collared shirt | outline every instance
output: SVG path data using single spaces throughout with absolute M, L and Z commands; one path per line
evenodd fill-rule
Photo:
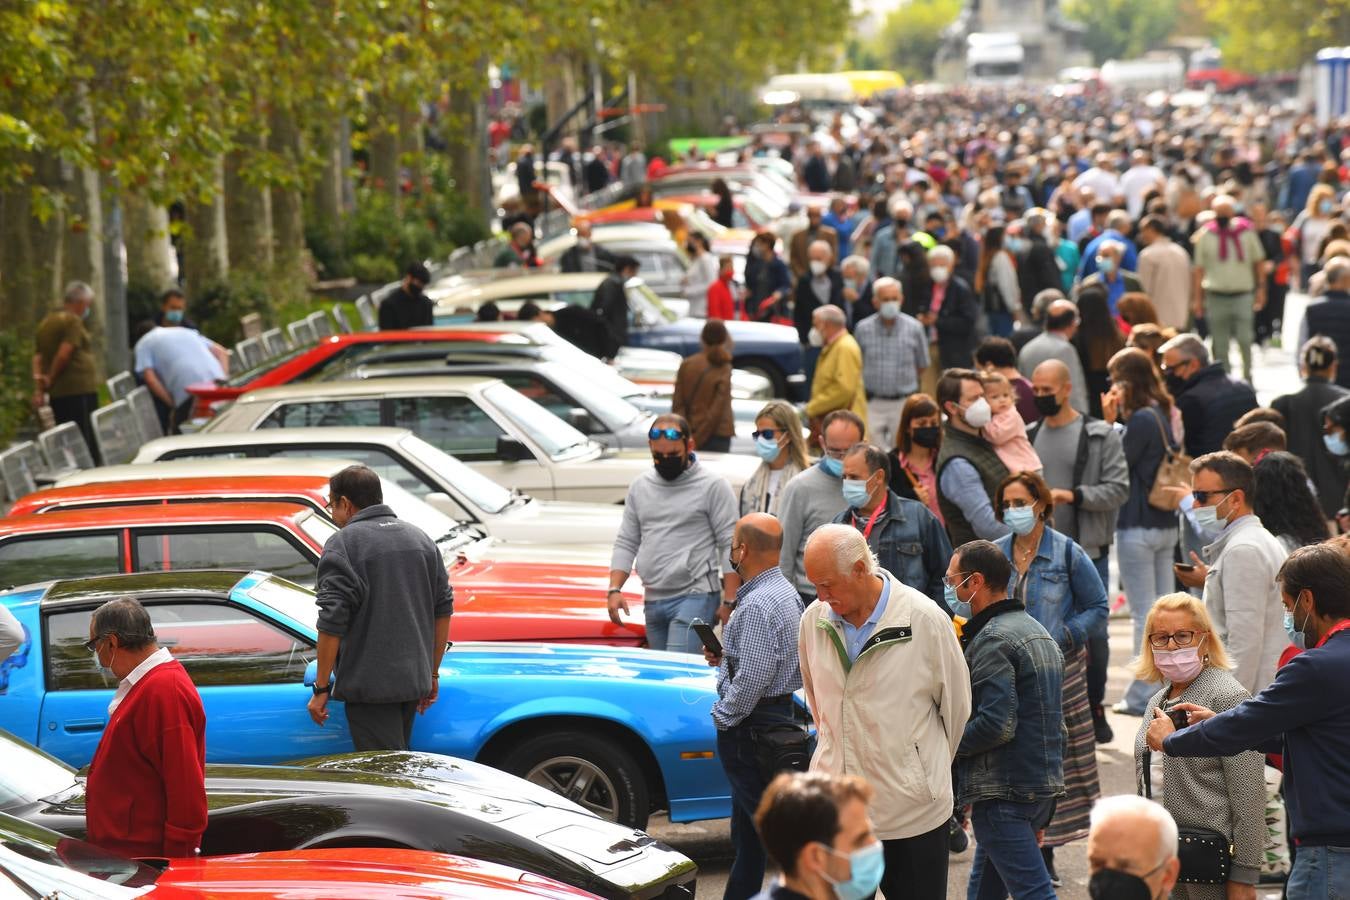
M 751 579 L 737 589 L 737 606 L 722 633 L 723 653 L 717 676 L 718 699 L 712 707 L 712 717 L 717 728 L 727 730 L 745 719 L 762 699 L 791 693 L 802 686 L 798 657 L 797 637 L 803 608 L 800 593 L 776 565 Z
M 155 667 L 171 661 L 173 658 L 168 649 L 161 647 L 145 659 L 126 676 L 119 684 L 113 697 L 108 706 L 109 716 L 114 712 L 136 684 Z
M 831 621 L 840 626 L 844 637 L 846 649 L 851 662 L 855 662 L 864 645 L 874 632 L 884 613 L 888 603 L 890 580 L 883 575 L 882 580 L 883 585 L 881 593 L 873 612 L 861 626 L 856 628 L 850 623 L 831 609 L 827 614 Z
M 855 329 L 855 337 L 862 351 L 864 385 L 868 392 L 890 398 L 911 394 L 919 388 L 918 373 L 929 365 L 928 341 L 924 326 L 911 316 L 903 313 L 888 327 L 878 312 L 862 320 Z

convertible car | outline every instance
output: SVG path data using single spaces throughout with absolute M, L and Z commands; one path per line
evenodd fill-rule
M 420 851 L 389 849 L 336 849 L 167 860 L 131 860 L 49 830 L 0 813 L 0 886 L 6 886 L 4 896 L 64 900 L 246 900 L 429 900 L 446 898 L 491 900 L 580 900 L 594 895 L 543 877 L 502 865 Z
M 148 606 L 159 640 L 182 662 L 200 691 L 207 713 L 207 762 L 267 764 L 351 750 L 342 704 L 333 702 L 327 726 L 316 728 L 305 709 L 315 668 L 316 608 L 313 592 L 266 573 L 174 571 L 51 582 L 0 593 L 0 600 L 22 623 L 29 638 L 0 668 L 0 726 L 69 764 L 81 767 L 93 757 L 115 685 L 94 667 L 84 646 L 91 612 L 110 597 L 133 596 Z M 716 698 L 715 675 L 700 657 L 619 647 L 510 643 L 455 644 L 442 660 L 440 698 L 414 725 L 412 749 L 476 760 L 559 792 L 606 819 L 641 829 L 653 810 L 668 809 L 672 821 L 685 822 L 729 815 L 729 788 L 716 753 L 716 734 L 709 711 Z
M 209 822 L 202 844 L 203 855 L 345 847 L 414 849 L 454 854 L 519 868 L 616 900 L 682 900 L 693 897 L 696 868 L 691 860 L 645 834 L 601 819 L 556 794 L 520 779 L 472 762 L 426 753 L 372 752 L 326 757 L 286 766 L 207 766 Z M 12 736 L 0 731 L 0 811 L 77 839 L 85 838 L 85 781 L 79 772 Z

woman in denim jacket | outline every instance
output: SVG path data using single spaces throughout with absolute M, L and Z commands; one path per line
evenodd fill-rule
M 1044 836 L 1043 853 L 1053 881 L 1058 882 L 1053 863 L 1054 848 L 1087 836 L 1090 808 L 1100 793 L 1095 751 L 1095 739 L 1086 681 L 1086 646 L 1089 637 L 1105 630 L 1108 613 L 1106 590 L 1090 558 L 1078 544 L 1048 525 L 1054 506 L 1049 485 L 1036 473 L 1020 472 L 1005 478 L 995 495 L 995 515 L 1013 532 L 995 542 L 1011 562 L 1014 570 L 1009 592 L 1055 639 L 1064 655 L 1063 708 L 1068 738 L 1063 761 L 1066 795 L 1060 802 Z

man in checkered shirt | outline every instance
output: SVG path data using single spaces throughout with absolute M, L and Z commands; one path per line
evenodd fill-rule
M 803 686 L 798 665 L 797 635 L 803 608 L 800 594 L 779 568 L 783 529 L 775 517 L 755 512 L 738 520 L 733 536 L 729 560 L 742 579 L 731 616 L 722 633 L 722 655 L 704 651 L 709 664 L 718 667 L 717 684 L 718 698 L 711 711 L 718 733 L 718 753 L 731 786 L 733 805 L 731 829 L 735 858 L 724 893 L 724 900 L 745 900 L 759 892 L 765 873 L 765 854 L 752 820 L 768 783 L 758 763 L 752 735 L 757 727 L 795 720 L 793 692 Z

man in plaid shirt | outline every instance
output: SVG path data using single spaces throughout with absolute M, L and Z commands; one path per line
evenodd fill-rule
M 718 698 L 711 711 L 718 733 L 718 753 L 731 786 L 733 803 L 731 830 L 735 858 L 724 893 L 724 900 L 745 900 L 759 892 L 765 873 L 765 855 L 752 820 L 768 782 L 759 766 L 752 734 L 757 727 L 795 720 L 793 692 L 803 686 L 798 665 L 797 634 L 803 607 L 799 592 L 778 567 L 783 532 L 775 516 L 756 512 L 740 519 L 733 534 L 730 561 L 742 578 L 732 615 L 722 633 L 722 654 L 704 653 L 710 665 L 718 666 L 717 686 Z

